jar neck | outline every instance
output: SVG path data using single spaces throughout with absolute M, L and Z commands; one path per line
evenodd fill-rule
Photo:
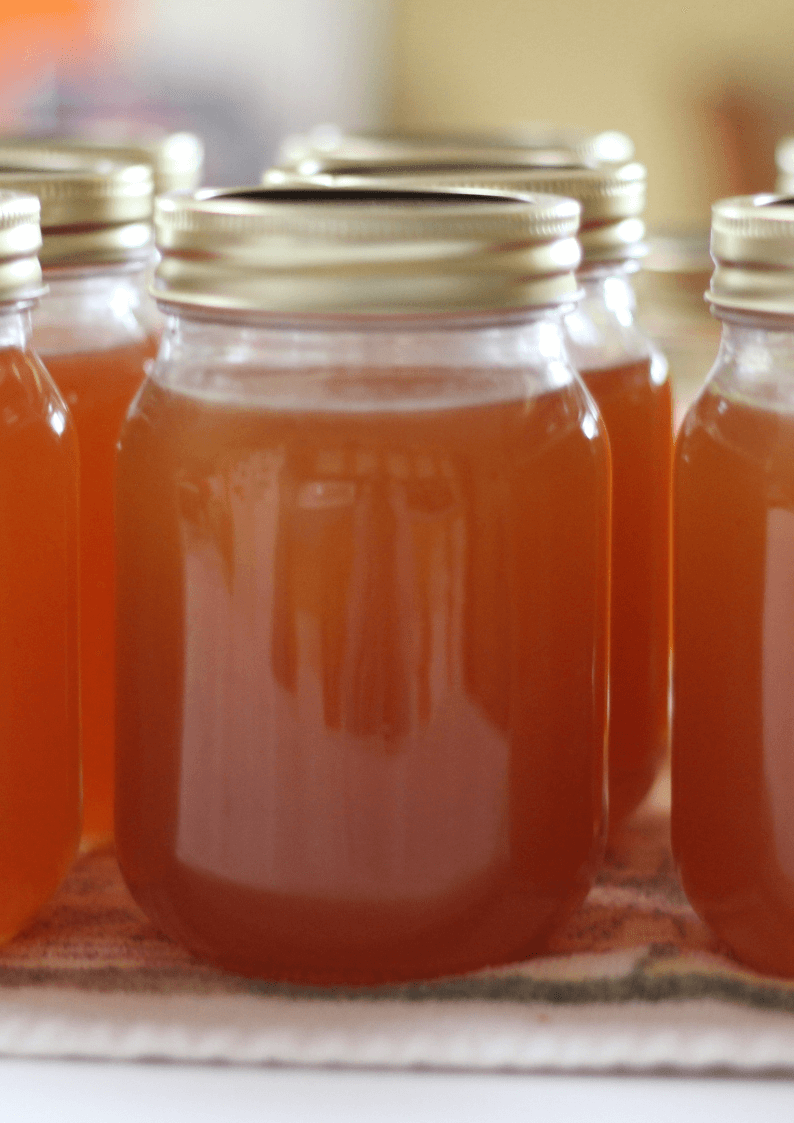
M 584 261 L 577 272 L 577 278 L 586 296 L 597 297 L 607 304 L 613 304 L 620 308 L 627 304 L 633 309 L 636 303 L 632 282 L 632 278 L 639 268 L 636 261 L 598 263 L 588 263 Z
M 0 305 L 0 349 L 6 349 L 11 348 L 25 350 L 30 345 L 31 331 L 31 302 L 23 302 Z
M 175 314 L 171 307 L 152 378 L 172 388 L 270 401 L 281 394 L 280 386 L 290 384 L 284 394 L 308 399 L 316 390 L 318 403 L 325 399 L 324 386 L 333 381 L 335 391 L 357 408 L 381 372 L 389 372 L 396 397 L 410 384 L 419 395 L 424 374 L 429 394 L 439 378 L 447 385 L 469 378 L 493 381 L 495 397 L 501 396 L 509 381 L 515 398 L 515 383 L 526 382 L 528 392 L 568 385 L 575 379 L 565 348 L 561 309 L 484 316 L 347 317 L 322 321 L 304 319 L 268 324 L 253 318 L 226 321 L 216 317 Z
M 493 313 L 402 316 L 361 316 L 270 318 L 254 314 L 183 311 L 172 305 L 160 304 L 167 318 L 162 345 L 171 356 L 180 347 L 209 347 L 221 355 L 228 347 L 232 356 L 242 355 L 248 347 L 278 354 L 294 351 L 297 359 L 326 363 L 330 354 L 358 355 L 365 361 L 382 354 L 401 365 L 414 362 L 422 355 L 442 355 L 445 359 L 460 349 L 483 355 L 487 361 L 493 361 L 498 346 L 500 355 L 523 355 L 531 351 L 553 358 L 561 354 L 562 320 L 570 306 Z
M 118 265 L 48 269 L 43 273 L 48 289 L 33 317 L 34 344 L 43 355 L 79 351 L 103 350 L 141 341 L 150 334 L 146 325 L 145 296 L 146 261 Z
M 143 282 L 149 263 L 148 259 L 137 259 L 133 261 L 120 263 L 70 266 L 44 267 L 43 272 L 44 280 L 51 291 L 80 293 L 85 292 L 106 291 L 110 288 L 134 288 Z
M 631 278 L 636 268 L 634 262 L 593 264 L 579 269 L 578 278 L 583 291 L 583 300 L 565 316 L 565 328 L 572 361 L 578 369 L 585 372 L 639 361 L 654 355 L 654 350 L 648 338 L 636 320 L 636 298 Z
M 728 396 L 736 396 L 765 406 L 794 405 L 794 318 L 775 317 L 719 310 L 715 312 L 722 321 L 722 332 L 719 351 L 709 379 L 710 385 Z

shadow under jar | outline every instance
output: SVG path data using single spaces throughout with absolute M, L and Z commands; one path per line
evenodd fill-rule
M 576 294 L 578 205 L 565 199 L 457 192 L 264 190 L 164 198 L 157 202 L 158 288 L 168 323 L 153 373 L 124 425 L 117 468 L 118 581 L 117 844 L 122 870 L 136 899 L 160 928 L 201 956 L 244 974 L 303 982 L 360 984 L 431 977 L 515 960 L 537 949 L 587 893 L 602 848 L 609 545 L 609 459 L 600 421 L 564 356 L 559 315 Z
M 720 351 L 705 387 L 687 414 L 678 437 L 675 467 L 674 578 L 675 632 L 672 823 L 674 851 L 686 894 L 699 915 L 741 960 L 764 972 L 794 976 L 794 721 L 794 260 L 794 201 L 767 195 L 723 200 L 713 207 L 711 245 L 716 267 L 707 296 L 723 325 Z

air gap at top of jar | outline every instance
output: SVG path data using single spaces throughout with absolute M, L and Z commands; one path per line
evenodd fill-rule
M 765 195 L 722 200 L 712 208 L 711 252 L 716 266 L 707 296 L 723 327 L 720 351 L 705 387 L 687 414 L 678 437 L 675 462 L 674 595 L 673 845 L 685 890 L 695 910 L 740 959 L 765 972 L 794 976 L 794 806 L 791 799 L 794 782 L 794 453 L 794 200 Z
M 84 792 L 84 845 L 98 845 L 112 839 L 114 690 L 114 559 L 113 480 L 116 442 L 125 412 L 144 378 L 144 363 L 157 349 L 143 319 L 141 278 L 151 256 L 152 175 L 149 167 L 92 160 L 34 145 L 4 148 L 0 142 L 0 185 L 37 194 L 41 202 L 43 244 L 40 258 L 49 290 L 33 318 L 33 342 L 68 405 L 76 426 L 80 457 L 80 568 L 81 590 L 80 629 L 81 701 Z
M 482 193 L 247 189 L 162 197 L 156 205 L 158 297 L 169 318 L 155 367 L 122 432 L 117 493 L 118 573 L 117 847 L 124 875 L 139 903 L 162 929 L 202 956 L 249 975 L 323 983 L 359 983 L 434 976 L 518 958 L 538 948 L 588 890 L 602 842 L 608 586 L 609 463 L 601 423 L 565 356 L 558 316 L 576 295 L 578 205 L 570 200 Z
M 646 169 L 637 163 L 583 165 L 561 148 L 548 168 L 549 154 L 533 150 L 482 153 L 462 150 L 451 156 L 426 146 L 420 159 L 419 146 L 411 153 L 362 165 L 338 155 L 311 164 L 324 169 L 312 176 L 312 182 L 350 186 L 383 182 L 549 192 L 574 198 L 583 207 L 579 234 L 583 259 L 579 273 L 585 299 L 566 315 L 564 325 L 568 352 L 601 411 L 610 440 L 613 476 L 609 768 L 610 826 L 619 825 L 646 794 L 666 752 L 669 736 L 670 592 L 670 506 L 672 447 L 672 398 L 666 362 L 636 323 L 630 276 L 643 252 Z M 265 178 L 273 182 L 295 174 L 276 169 Z

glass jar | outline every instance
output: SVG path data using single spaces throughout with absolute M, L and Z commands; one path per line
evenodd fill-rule
M 18 168 L 0 173 L 0 184 L 35 192 L 42 201 L 42 264 L 49 289 L 33 319 L 33 341 L 74 418 L 80 450 L 81 704 L 84 798 L 84 846 L 94 847 L 112 841 L 113 826 L 115 654 L 114 545 L 113 497 L 115 448 L 123 418 L 145 375 L 146 363 L 156 352 L 156 342 L 142 310 L 142 281 L 151 251 L 152 178 L 149 167 L 101 162 L 81 170 L 67 166 L 61 171 Z M 37 160 L 32 151 L 20 155 L 19 163 Z
M 608 587 L 608 447 L 596 413 L 565 357 L 560 316 L 575 295 L 577 205 L 567 200 L 456 192 L 253 190 L 160 198 L 156 207 L 159 296 L 169 318 L 155 368 L 123 427 L 118 466 L 118 572 L 117 849 L 123 873 L 136 899 L 159 927 L 202 957 L 248 975 L 317 983 L 368 983 L 429 977 L 517 959 L 537 949 L 589 889 L 602 846 Z
M 111 122 L 98 121 L 86 126 L 81 135 L 0 135 L 0 166 L 65 172 L 107 170 L 110 164 L 149 166 L 152 176 L 154 194 L 196 188 L 200 182 L 203 169 L 204 147 L 200 138 L 190 133 L 138 133 L 121 130 Z M 135 273 L 139 283 L 139 298 L 136 316 L 150 334 L 159 336 L 163 326 L 162 318 L 149 294 L 156 258 L 154 247 L 149 236 L 150 259 L 147 269 L 136 268 Z M 133 239 L 136 255 L 140 249 L 137 233 Z
M 741 960 L 765 972 L 794 976 L 794 811 L 791 800 L 794 759 L 794 381 L 794 204 L 769 195 L 724 200 L 713 206 L 712 252 L 716 265 L 708 297 L 723 326 L 720 351 L 705 388 L 687 414 L 678 437 L 675 461 L 673 811 L 673 844 L 685 891 L 699 915 Z
M 713 266 L 709 253 L 709 232 L 701 232 L 657 234 L 648 239 L 648 252 L 643 260 L 642 269 L 633 279 L 641 322 L 648 333 L 660 346 L 669 363 L 673 396 L 675 429 L 679 427 L 689 407 L 702 389 L 706 374 L 713 364 L 719 347 L 720 328 L 703 298 Z
M 4 191 L 0 193 L 0 544 L 0 870 L 0 943 L 19 932 L 58 888 L 76 853 L 80 832 L 80 759 L 78 634 L 78 458 L 75 431 L 66 406 L 30 343 L 30 310 L 41 294 L 39 203 L 34 197 Z
M 566 343 L 570 357 L 597 403 L 608 433 L 612 458 L 612 512 L 609 760 L 610 830 L 617 829 L 647 794 L 670 746 L 671 490 L 673 438 L 673 402 L 667 361 L 636 322 L 630 262 L 587 263 L 586 254 L 579 275 L 586 296 L 565 318 Z
M 618 828 L 647 793 L 667 752 L 669 741 L 670 644 L 670 521 L 672 453 L 672 398 L 667 362 L 637 323 L 631 277 L 643 252 L 646 171 L 637 163 L 586 166 L 575 162 L 575 154 L 560 149 L 553 166 L 541 166 L 548 158 L 528 149 L 519 163 L 511 163 L 513 152 L 490 164 L 466 154 L 441 159 L 442 151 L 419 162 L 415 156 L 364 165 L 338 159 L 329 169 L 310 178 L 312 183 L 358 185 L 389 182 L 535 192 L 546 191 L 574 198 L 582 207 L 580 238 L 583 258 L 579 275 L 585 298 L 565 316 L 564 327 L 569 355 L 604 417 L 612 454 L 612 562 L 609 769 L 610 829 Z M 279 172 L 267 179 L 284 178 L 289 173 Z

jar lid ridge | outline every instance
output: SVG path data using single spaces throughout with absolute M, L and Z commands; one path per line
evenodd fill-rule
M 147 165 L 83 158 L 32 145 L 6 148 L 0 139 L 0 188 L 33 194 L 40 200 L 42 238 L 41 263 L 45 268 L 78 265 L 110 264 L 144 257 L 150 252 L 153 185 L 151 169 Z
M 85 133 L 65 134 L 0 135 L 0 166 L 6 159 L 38 161 L 44 168 L 92 167 L 107 161 L 131 165 L 149 165 L 154 182 L 154 192 L 158 194 L 170 191 L 195 189 L 200 181 L 204 159 L 204 144 L 197 135 L 186 131 L 172 133 L 130 131 L 112 124 L 100 122 Z
M 37 299 L 44 291 L 39 256 L 42 242 L 40 227 L 40 204 L 36 195 L 0 190 L 0 303 Z
M 354 187 L 377 182 L 396 189 L 404 185 L 450 187 L 526 193 L 547 193 L 573 198 L 582 208 L 579 236 L 585 265 L 613 261 L 628 261 L 643 257 L 645 250 L 645 226 L 642 217 L 645 208 L 647 175 L 645 167 L 637 162 L 618 164 L 575 164 L 565 167 L 503 162 L 487 165 L 473 160 L 447 167 L 443 161 L 406 163 L 398 168 L 393 164 L 348 165 L 338 161 L 328 171 L 307 176 L 275 169 L 265 173 L 264 181 L 273 184 L 308 183 Z
M 312 157 L 350 159 L 358 161 L 381 160 L 397 156 L 418 159 L 424 158 L 429 151 L 444 151 L 447 156 L 478 150 L 484 155 L 488 153 L 497 154 L 506 150 L 556 150 L 582 160 L 610 162 L 628 162 L 634 158 L 634 145 L 630 137 L 616 130 L 591 130 L 558 126 L 540 122 L 525 122 L 506 127 L 457 131 L 449 129 L 419 133 L 387 133 L 347 132 L 336 125 L 319 125 L 302 134 L 288 136 L 281 144 L 277 158 L 279 166 L 294 169 L 301 161 Z
M 155 207 L 156 242 L 161 255 L 152 292 L 158 299 L 171 303 L 232 310 L 306 314 L 391 314 L 473 311 L 559 304 L 576 298 L 575 270 L 580 258 L 576 236 L 580 207 L 570 199 L 501 192 L 450 190 L 312 187 L 304 185 L 291 189 L 204 190 L 158 198 Z
M 706 299 L 715 306 L 745 311 L 787 315 L 794 315 L 794 200 L 781 195 L 761 194 L 720 200 L 713 205 L 710 248 L 715 267 Z

